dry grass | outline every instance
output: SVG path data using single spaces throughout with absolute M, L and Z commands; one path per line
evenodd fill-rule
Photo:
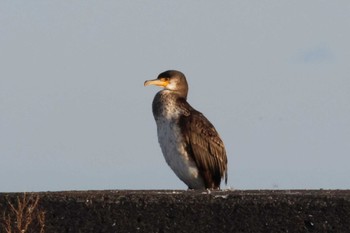
M 9 233 L 29 233 L 33 232 L 42 233 L 44 232 L 45 222 L 45 212 L 40 210 L 39 205 L 39 199 L 40 199 L 38 195 L 32 195 L 28 196 L 25 192 L 22 196 L 17 196 L 17 203 L 13 203 L 8 199 L 8 212 L 4 212 L 3 215 L 2 221 L 1 221 L 4 232 Z

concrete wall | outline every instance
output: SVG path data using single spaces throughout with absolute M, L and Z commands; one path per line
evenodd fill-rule
M 275 191 L 218 191 L 209 193 L 205 192 L 191 191 L 154 190 L 146 191 L 117 190 L 115 191 L 77 191 L 34 193 L 27 193 L 27 200 L 32 195 L 39 195 L 39 201 L 37 209 L 45 212 L 45 232 L 54 233 L 75 232 L 208 232 L 322 232 L 350 232 L 350 191 L 329 190 Z M 0 214 L 6 212 L 5 217 L 12 211 L 8 203 L 12 203 L 17 208 L 17 196 L 21 199 L 23 194 L 13 193 L 1 193 L 0 198 Z M 39 232 L 37 222 L 31 226 L 34 230 L 27 232 Z M 5 224 L 3 219 L 0 223 Z M 1 228 L 0 232 L 5 232 Z

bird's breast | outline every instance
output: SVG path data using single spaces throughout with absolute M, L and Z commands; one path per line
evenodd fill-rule
M 203 180 L 199 174 L 198 168 L 195 163 L 192 159 L 189 153 L 191 153 L 188 149 L 188 147 L 181 132 L 179 125 L 174 121 L 165 117 L 161 117 L 156 119 L 159 143 L 163 154 L 165 159 L 167 163 L 179 178 L 191 188 L 197 189 L 204 188 L 204 184 Z
M 204 182 L 199 172 L 195 162 L 190 155 L 189 147 L 186 142 L 179 124 L 179 120 L 184 113 L 182 108 L 177 103 L 177 96 L 168 91 L 164 90 L 159 92 L 158 92 L 153 101 L 153 112 L 157 127 L 158 139 L 162 152 L 167 163 L 179 178 L 191 188 L 196 189 L 205 188 Z

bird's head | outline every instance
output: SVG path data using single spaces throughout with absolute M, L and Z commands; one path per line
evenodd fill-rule
M 144 86 L 153 85 L 160 86 L 164 88 L 165 90 L 169 90 L 175 92 L 179 94 L 186 99 L 188 91 L 188 86 L 185 75 L 182 72 L 174 70 L 168 70 L 158 75 L 157 79 L 145 81 Z

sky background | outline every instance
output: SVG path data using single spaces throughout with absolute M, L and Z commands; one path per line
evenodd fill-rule
M 157 141 L 156 128 L 151 109 L 152 100 L 159 88 L 142 86 L 145 80 L 156 78 L 159 73 L 169 69 L 177 69 L 185 73 L 190 87 L 188 101 L 214 124 L 225 143 L 229 161 L 228 185 L 221 188 L 251 189 L 350 189 L 350 1 L 283 1 L 279 0 L 247 1 L 100 1 L 82 0 L 78 1 L 46 0 L 21 1 L 1 0 L 0 8 L 0 192 L 111 189 L 187 189 L 166 164 Z

